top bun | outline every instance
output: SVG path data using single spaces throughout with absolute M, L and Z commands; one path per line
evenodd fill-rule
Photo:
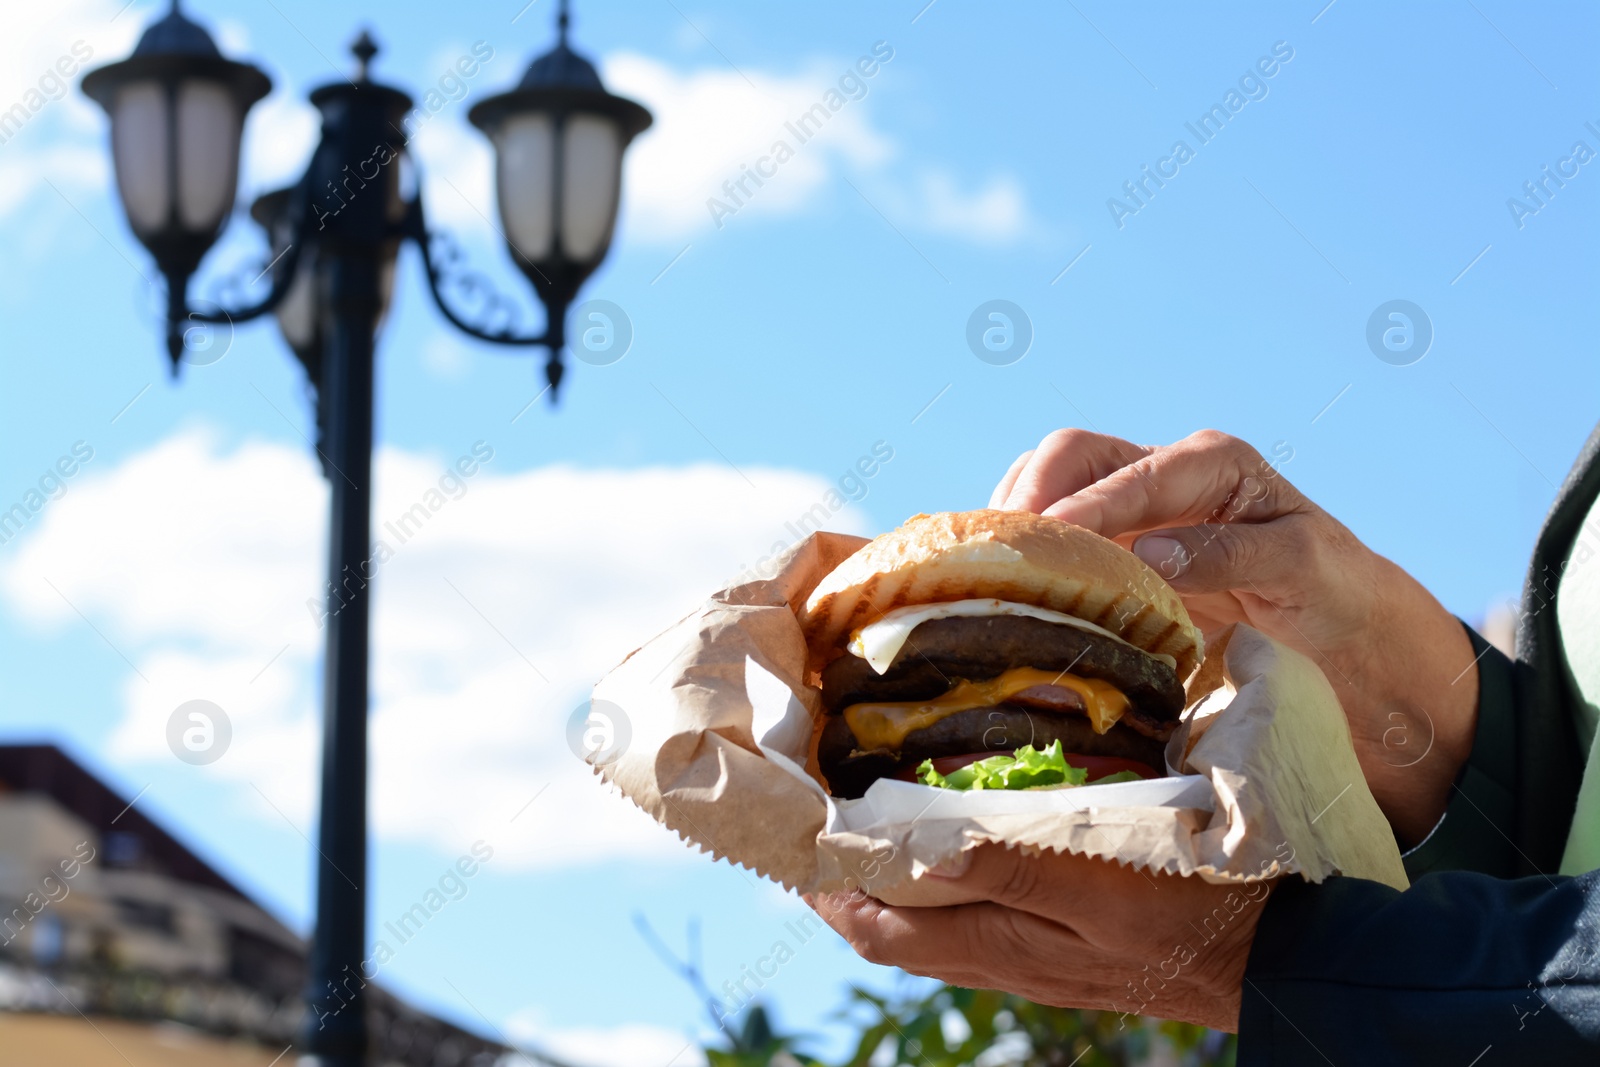
M 1179 681 L 1186 679 L 1203 656 L 1202 637 L 1175 591 L 1151 568 L 1131 552 L 1085 528 L 1028 512 L 989 509 L 918 516 L 862 547 L 821 580 L 808 598 L 800 620 L 809 646 L 820 660 L 830 659 L 854 631 L 895 609 L 910 605 L 993 598 L 1055 610 L 1094 623 L 1143 650 L 1174 657 Z

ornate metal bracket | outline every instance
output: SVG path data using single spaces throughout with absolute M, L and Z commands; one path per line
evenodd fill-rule
M 452 325 L 471 336 L 490 343 L 515 347 L 552 346 L 553 337 L 548 325 L 544 333 L 536 335 L 519 333 L 517 328 L 521 315 L 520 305 L 500 293 L 485 274 L 466 268 L 464 254 L 454 240 L 444 233 L 428 231 L 420 193 L 408 204 L 402 234 L 416 243 L 421 253 L 430 291 L 440 312 Z M 463 314 L 452 307 L 444 295 L 446 289 L 457 291 L 475 306 L 473 313 Z
M 303 178 L 294 188 L 289 204 L 290 220 L 289 228 L 296 236 L 292 243 L 261 273 L 272 272 L 272 285 L 266 296 L 257 303 L 237 308 L 222 308 L 215 312 L 208 313 L 189 308 L 186 293 L 181 302 L 183 310 L 180 318 L 210 324 L 237 324 L 251 320 L 274 311 L 287 295 L 292 284 L 302 251 L 306 243 L 302 233 L 310 202 L 309 187 Z M 173 326 L 169 313 L 169 336 Z
M 393 232 L 397 238 L 414 241 L 421 254 L 430 294 L 444 318 L 463 333 L 491 344 L 517 348 L 542 347 L 550 350 L 545 372 L 554 390 L 563 375 L 561 352 L 564 322 L 554 322 L 554 317 L 565 315 L 565 307 L 546 308 L 546 327 L 540 334 L 527 333 L 518 329 L 525 314 L 521 303 L 500 293 L 488 276 L 467 266 L 465 254 L 449 234 L 428 229 L 420 192 L 407 203 L 404 216 Z M 312 242 L 308 222 L 311 216 L 311 191 L 306 179 L 292 189 L 283 228 L 293 239 L 266 268 L 273 274 L 270 291 L 257 303 L 236 307 L 224 307 L 208 312 L 191 307 L 187 294 L 187 278 L 168 281 L 182 289 L 169 295 L 168 342 L 175 374 L 184 350 L 183 331 L 187 322 L 217 325 L 242 323 L 275 311 L 289 293 L 305 247 Z M 224 289 L 243 289 L 232 280 L 224 283 Z M 453 305 L 447 291 L 467 307 Z M 307 370 L 315 380 L 315 368 L 308 363 Z

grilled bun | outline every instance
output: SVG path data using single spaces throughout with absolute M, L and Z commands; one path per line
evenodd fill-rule
M 823 665 L 841 653 L 852 632 L 899 607 L 991 597 L 1053 610 L 1096 624 L 1146 652 L 1174 657 L 1178 679 L 1186 679 L 1203 657 L 1203 639 L 1177 594 L 1158 573 L 1131 552 L 1085 528 L 1027 512 L 989 509 L 917 516 L 859 549 L 820 582 L 807 599 L 800 621 L 815 662 Z

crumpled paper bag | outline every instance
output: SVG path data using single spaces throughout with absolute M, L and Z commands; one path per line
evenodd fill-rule
M 1244 882 L 1296 873 L 1316 883 L 1338 872 L 1405 889 L 1408 883 L 1393 835 L 1363 779 L 1339 702 L 1318 666 L 1242 623 L 1211 637 L 1205 661 L 1188 683 L 1189 708 L 1166 750 L 1169 778 L 1052 791 L 954 791 L 889 780 L 878 781 L 859 800 L 834 800 L 811 762 L 820 692 L 806 685 L 807 651 L 796 615 L 813 586 L 865 540 L 818 532 L 783 555 L 772 578 L 734 584 L 636 651 L 595 686 L 593 706 L 629 728 L 626 748 L 592 757 L 604 779 L 667 827 L 700 848 L 801 892 L 865 891 L 895 904 L 950 903 L 948 884 L 916 881 L 929 869 L 985 842 L 1098 857 L 1150 871 L 1199 876 L 1213 882 Z

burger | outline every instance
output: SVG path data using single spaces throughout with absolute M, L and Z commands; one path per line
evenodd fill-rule
M 801 622 L 823 708 L 813 741 L 816 766 L 835 798 L 858 798 L 880 778 L 897 778 L 943 789 L 1055 788 L 1165 775 L 1164 750 L 1185 705 L 1184 682 L 1203 656 L 1202 639 L 1178 596 L 1159 575 L 1131 552 L 1087 529 L 1029 512 L 983 510 L 918 516 L 864 546 L 821 580 L 802 607 Z

